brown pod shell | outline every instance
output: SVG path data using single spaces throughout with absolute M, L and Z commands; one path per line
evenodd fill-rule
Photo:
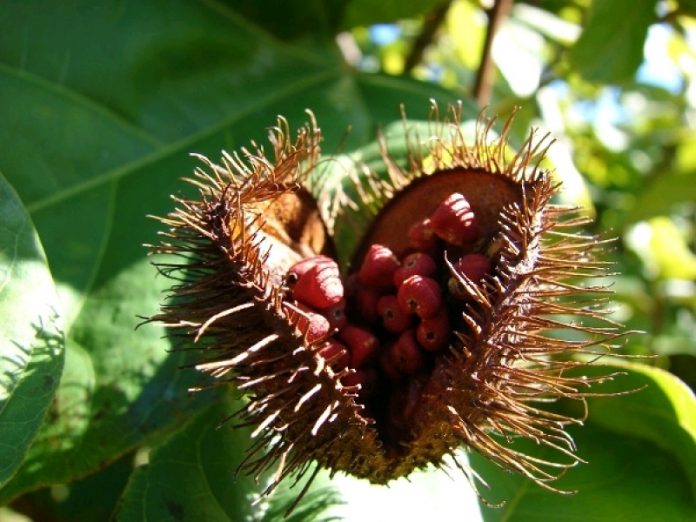
M 437 176 L 424 176 L 416 179 L 387 203 L 373 222 L 362 243 L 363 247 L 355 253 L 357 258 L 361 258 L 367 245 L 379 243 L 388 247 L 398 256 L 403 255 L 410 247 L 408 236 L 404 232 L 404 224 L 408 226 L 429 217 L 446 197 L 453 192 L 459 192 L 467 198 L 475 215 L 482 236 L 490 236 L 498 231 L 497 221 L 501 211 L 507 205 L 514 204 L 521 196 L 521 187 L 510 179 L 480 168 L 457 167 L 437 172 Z
M 314 121 L 300 129 L 293 143 L 286 121 L 281 119 L 270 133 L 275 159 L 267 160 L 260 148 L 243 156 L 224 154 L 221 167 L 201 157 L 209 171 L 197 169 L 191 182 L 199 188 L 200 199 L 174 198 L 179 207 L 161 221 L 167 226 L 164 242 L 152 249 L 157 254 L 187 255 L 187 263 L 159 263 L 160 271 L 179 278 L 171 298 L 150 321 L 159 321 L 171 329 L 181 348 L 195 348 L 200 342 L 201 360 L 194 367 L 219 379 L 231 379 L 251 397 L 239 415 L 243 421 L 258 426 L 256 440 L 241 470 L 259 477 L 274 468 L 277 462 L 286 462 L 269 489 L 309 460 L 346 469 L 360 451 L 378 452 L 379 443 L 362 414 L 362 406 L 356 403 L 356 395 L 345 390 L 339 381 L 345 370 L 333 369 L 318 352 L 325 341 L 321 336 L 315 339 L 306 313 L 289 299 L 284 277 L 290 268 L 305 257 L 333 254 L 333 247 L 315 201 L 299 183 L 318 158 L 320 133 Z M 335 445 L 335 427 L 353 434 L 345 445 Z M 305 443 L 290 455 L 298 440 Z M 275 436 L 282 430 L 284 437 Z M 340 423 L 330 422 L 339 417 Z
M 409 149 L 407 161 L 396 163 L 382 140 L 382 158 L 389 175 L 381 180 L 365 166 L 359 166 L 366 177 L 354 180 L 362 200 L 346 203 L 346 194 L 329 194 L 308 175 L 315 172 L 321 135 L 313 119 L 298 131 L 294 142 L 284 119 L 270 133 L 274 159 L 267 159 L 260 148 L 237 155 L 224 154 L 221 166 L 202 158 L 208 170 L 197 169 L 193 182 L 200 190 L 198 200 L 176 199 L 179 208 L 161 220 L 168 228 L 155 253 L 187 255 L 189 263 L 160 265 L 160 271 L 183 278 L 154 319 L 169 326 L 185 348 L 200 347 L 202 360 L 195 367 L 217 378 L 231 379 L 250 397 L 239 417 L 256 428 L 257 437 L 241 469 L 258 477 L 275 467 L 276 471 L 268 492 L 293 471 L 311 472 L 308 484 L 320 468 L 343 471 L 381 485 L 431 464 L 438 466 L 462 444 L 509 470 L 519 472 L 547 489 L 555 475 L 579 461 L 563 427 L 578 420 L 542 410 L 533 400 L 580 399 L 595 379 L 568 376 L 566 371 L 583 365 L 566 356 L 610 349 L 610 341 L 626 334 L 599 311 L 560 299 L 584 293 L 599 299 L 607 290 L 600 286 L 582 286 L 566 281 L 570 276 L 602 276 L 605 270 L 592 256 L 602 241 L 575 231 L 584 221 L 570 209 L 550 203 L 558 187 L 541 165 L 548 143 L 532 134 L 516 154 L 507 148 L 508 120 L 497 138 L 491 139 L 492 121 L 481 119 L 473 144 L 466 140 L 461 125 L 461 106 L 453 106 L 443 119 L 433 106 L 433 136 Z M 287 271 L 300 260 L 321 254 L 335 257 L 331 238 L 340 236 L 340 227 L 366 221 L 348 219 L 353 212 L 369 222 L 348 264 L 356 271 L 373 244 L 387 245 L 399 260 L 414 249 L 407 234 L 413 224 L 425 220 L 453 192 L 463 194 L 475 214 L 481 239 L 466 252 L 437 251 L 438 281 L 455 278 L 468 298 L 443 300 L 452 333 L 446 347 L 420 354 L 423 358 L 400 377 L 383 354 L 393 346 L 388 338 L 363 364 L 362 373 L 378 380 L 369 387 L 385 395 L 411 385 L 403 379 L 417 379 L 417 393 L 395 425 L 385 400 L 373 399 L 352 384 L 361 380 L 351 369 L 328 363 L 323 354 L 328 339 L 307 339 L 307 320 L 298 313 L 286 280 Z M 478 286 L 460 275 L 451 263 L 473 249 L 486 252 L 495 267 Z M 503 441 L 523 436 L 558 453 L 560 459 L 546 464 L 511 449 Z M 568 341 L 544 335 L 546 329 L 563 329 L 566 325 L 549 317 L 563 315 L 576 319 L 566 327 L 587 334 L 587 341 Z M 347 316 L 361 319 L 352 285 L 347 285 Z M 586 318 L 606 322 L 603 327 L 583 325 Z

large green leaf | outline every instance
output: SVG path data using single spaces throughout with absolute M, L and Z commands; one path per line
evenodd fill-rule
M 626 224 L 630 224 L 643 219 L 648 219 L 654 216 L 669 214 L 677 204 L 689 203 L 696 200 L 696 171 L 682 172 L 677 171 L 665 173 L 648 185 L 638 196 L 626 219 Z
M 220 0 L 240 15 L 265 29 L 283 40 L 311 39 L 316 40 L 324 47 L 340 29 L 350 29 L 358 25 L 369 25 L 377 23 L 386 23 L 425 14 L 444 3 L 443 0 L 388 0 L 377 2 L 366 0 L 268 0 L 253 2 L 245 0 Z
M 104 466 L 126 452 L 175 427 L 215 398 L 210 394 L 190 398 L 186 389 L 202 380 L 195 372 L 177 370 L 186 361 L 182 353 L 169 353 L 163 329 L 149 324 L 136 331 L 139 315 L 154 314 L 169 282 L 154 274 L 141 244 L 155 242 L 158 227 L 146 214 L 165 215 L 172 207 L 167 195 L 185 190 L 179 178 L 190 173 L 195 163 L 187 154 L 195 151 L 218 158 L 220 149 L 236 149 L 253 139 L 261 141 L 278 113 L 286 115 L 294 127 L 306 119 L 304 108 L 314 109 L 326 138 L 325 152 L 335 152 L 349 125 L 353 128 L 343 146 L 349 149 L 373 136 L 378 125 L 399 117 L 399 103 L 404 102 L 414 118 L 426 117 L 429 97 L 452 100 L 445 92 L 412 80 L 363 75 L 344 67 L 333 53 L 326 59 L 309 50 L 282 44 L 220 2 L 75 2 L 69 5 L 48 4 L 37 10 L 23 2 L 6 2 L 0 12 L 0 114 L 0 142 L 6 145 L 0 167 L 12 182 L 36 224 L 66 311 L 67 366 L 51 417 L 14 480 L 0 494 L 0 502 L 43 485 L 73 480 Z
M 427 13 L 435 8 L 444 4 L 443 0 L 386 0 L 378 2 L 372 2 L 369 0 L 352 0 L 348 5 L 345 12 L 345 17 L 343 21 L 343 26 L 347 28 L 359 25 L 368 25 L 378 23 L 394 22 L 402 18 L 411 18 Z
M 1 174 L 0 177 L 0 488 L 15 474 L 44 418 L 61 376 L 64 358 L 64 346 L 57 297 L 52 278 L 47 266 L 44 252 L 31 220 L 16 194 Z
M 696 519 L 696 506 L 683 470 L 671 455 L 662 451 L 647 441 L 605 430 L 589 422 L 586 426 L 572 430 L 573 437 L 579 448 L 579 455 L 590 462 L 572 469 L 553 485 L 567 491 L 577 491 L 575 495 L 567 496 L 543 490 L 527 479 L 503 472 L 490 462 L 477 456 L 472 457 L 474 467 L 492 486 L 492 491 L 484 495 L 491 501 L 506 501 L 501 508 L 482 507 L 485 522 L 536 522 L 540 520 L 597 522 L 640 521 L 680 522 Z M 520 450 L 532 452 L 543 458 L 530 441 L 519 445 Z
M 610 371 L 618 371 L 624 374 L 602 385 L 598 390 L 604 393 L 615 393 L 630 390 L 640 390 L 620 397 L 602 397 L 589 399 L 590 422 L 617 433 L 646 439 L 668 452 L 680 463 L 691 482 L 691 486 L 696 502 L 696 398 L 692 390 L 678 378 L 666 371 L 641 364 L 618 361 L 611 365 L 607 364 L 590 368 L 583 372 L 588 375 L 597 375 L 606 374 Z
M 295 40 L 299 38 L 308 37 L 320 41 L 322 45 L 327 46 L 326 42 L 332 39 L 342 20 L 346 7 L 351 0 L 266 0 L 259 2 L 250 2 L 246 0 L 221 0 L 246 19 L 262 27 L 269 32 L 285 40 Z
M 124 521 L 144 520 L 215 521 L 261 520 L 271 522 L 284 520 L 283 515 L 293 502 L 298 490 L 287 490 L 287 483 L 268 498 L 255 504 L 260 486 L 251 477 L 234 475 L 244 455 L 244 450 L 249 444 L 251 429 L 235 429 L 232 422 L 220 424 L 241 405 L 230 400 L 222 401 L 198 417 L 151 452 L 148 464 L 138 468 L 131 477 L 114 519 Z M 290 520 L 318 520 L 317 516 L 331 503 L 331 494 L 314 491 Z
M 553 485 L 563 490 L 578 491 L 576 495 L 566 497 L 545 491 L 526 480 L 500 471 L 492 464 L 477 456 L 473 457 L 474 467 L 493 485 L 489 500 L 507 500 L 501 509 L 483 509 L 485 520 L 518 522 L 537 520 L 539 513 L 555 514 L 553 520 L 582 520 L 593 521 L 640 520 L 681 521 L 696 518 L 696 495 L 694 485 L 696 438 L 696 399 L 689 388 L 668 372 L 641 364 L 607 359 L 604 364 L 583 369 L 583 375 L 598 376 L 621 372 L 614 379 L 596 387 L 594 391 L 605 394 L 641 390 L 620 396 L 588 398 L 589 418 L 585 426 L 572 429 L 572 435 L 579 449 L 579 455 L 589 463 L 572 469 Z M 529 441 L 518 443 L 520 449 L 543 458 L 547 454 Z
M 571 63 L 586 80 L 599 83 L 620 83 L 631 79 L 642 60 L 644 43 L 650 24 L 656 21 L 656 0 L 614 0 L 608 1 L 596 0 L 592 2 L 582 34 L 570 52 Z
M 129 482 L 122 498 L 116 519 L 125 521 L 140 520 L 173 520 L 189 521 L 201 520 L 214 521 L 245 520 L 254 512 L 250 502 L 256 489 L 253 480 L 247 477 L 235 479 L 234 472 L 242 457 L 244 448 L 249 439 L 249 430 L 233 430 L 230 424 L 218 426 L 236 407 L 231 402 L 221 402 L 193 420 L 183 429 L 174 434 L 161 446 L 151 451 L 148 464 L 136 469 Z
M 111 465 L 81 480 L 72 483 L 56 485 L 26 494 L 13 501 L 12 508 L 35 521 L 65 522 L 84 521 L 104 521 L 109 520 L 133 470 L 135 461 L 140 457 L 140 453 L 136 455 L 129 453 Z M 5 519 L 0 512 L 0 519 L 4 522 L 12 522 L 13 519 Z

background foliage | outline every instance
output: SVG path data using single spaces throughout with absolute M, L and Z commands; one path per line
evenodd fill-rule
M 430 97 L 444 104 L 461 98 L 469 115 L 478 113 L 473 87 L 480 72 L 490 4 L 474 0 L 381 2 L 337 0 L 243 2 L 238 0 L 15 2 L 0 5 L 0 503 L 0 519 L 69 520 L 278 520 L 294 493 L 282 488 L 268 500 L 252 505 L 260 486 L 232 473 L 246 446 L 247 433 L 216 427 L 237 401 L 213 391 L 190 396 L 186 390 L 202 376 L 180 369 L 182 355 L 168 353 L 163 331 L 154 325 L 135 330 L 138 317 L 155 312 L 168 282 L 156 276 L 141 244 L 156 241 L 156 224 L 146 214 L 167 214 L 170 194 L 184 190 L 179 180 L 194 168 L 189 151 L 218 157 L 221 149 L 234 150 L 263 135 L 280 113 L 299 126 L 305 107 L 314 110 L 325 135 L 324 152 L 348 152 L 372 141 L 377 129 L 400 117 L 401 102 L 412 119 L 425 119 Z M 610 386 L 646 389 L 620 398 L 592 400 L 587 424 L 573 433 L 587 464 L 566 474 L 559 486 L 580 492 L 572 497 L 552 495 L 473 456 L 472 463 L 492 487 L 483 494 L 492 502 L 508 500 L 501 509 L 481 504 L 459 474 L 423 473 L 386 489 L 344 477 L 322 479 L 292 517 L 298 521 L 334 516 L 346 520 L 554 520 L 688 520 L 696 518 L 696 318 L 694 232 L 696 218 L 696 2 L 644 0 L 531 0 L 514 2 L 498 30 L 490 52 L 495 74 L 487 112 L 504 116 L 520 105 L 512 140 L 519 144 L 533 125 L 552 132 L 557 141 L 550 156 L 565 187 L 563 196 L 596 217 L 595 231 L 619 237 L 606 259 L 616 262 L 616 318 L 647 333 L 629 339 L 625 352 L 654 358 L 614 363 L 625 375 Z

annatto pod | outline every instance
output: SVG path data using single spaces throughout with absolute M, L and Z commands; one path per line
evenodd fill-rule
M 312 115 L 293 140 L 285 119 L 269 132 L 274 156 L 269 160 L 259 146 L 234 155 L 224 154 L 220 165 L 201 157 L 206 169 L 197 169 L 192 180 L 201 193 L 195 200 L 175 199 L 179 207 L 161 221 L 168 227 L 156 253 L 185 255 L 185 263 L 160 265 L 161 270 L 180 279 L 160 313 L 151 318 L 170 327 L 183 348 L 200 348 L 200 361 L 196 367 L 218 379 L 232 382 L 249 397 L 240 417 L 257 428 L 243 470 L 259 477 L 275 469 L 269 491 L 292 472 L 309 475 L 307 486 L 320 468 L 343 471 L 381 485 L 430 464 L 443 465 L 443 458 L 463 445 L 549 489 L 558 472 L 577 463 L 574 445 L 564 427 L 579 420 L 542 409 L 542 404 L 562 397 L 581 401 L 594 379 L 566 373 L 585 364 L 570 356 L 581 353 L 607 353 L 611 341 L 625 334 L 591 303 L 608 291 L 602 286 L 583 286 L 570 278 L 603 276 L 603 266 L 591 257 L 602 241 L 573 231 L 585 222 L 572 209 L 551 203 L 557 186 L 541 165 L 549 140 L 531 135 L 516 154 L 507 147 L 509 120 L 498 138 L 491 139 L 493 121 L 479 120 L 474 143 L 466 143 L 461 124 L 461 107 L 453 106 L 441 120 L 434 105 L 431 137 L 409 146 L 408 161 L 396 163 L 381 139 L 382 156 L 388 175 L 381 178 L 361 165 L 362 179 L 351 173 L 357 201 L 346 194 L 321 195 L 320 132 Z M 426 278 L 439 284 L 438 302 L 430 303 L 450 332 L 444 345 L 422 347 L 413 333 L 425 318 L 412 314 L 407 359 L 418 361 L 404 371 L 387 356 L 403 334 L 385 329 L 381 317 L 361 311 L 356 294 L 397 295 L 403 278 L 384 277 L 374 288 L 367 277 L 355 277 L 369 251 L 393 252 L 395 267 L 411 254 L 425 252 L 435 261 L 436 271 Z M 311 328 L 325 311 L 312 306 L 313 296 L 293 298 L 294 274 L 335 257 L 332 237 L 349 217 L 351 225 L 367 223 L 350 262 L 341 267 L 345 295 L 347 324 L 331 329 Z M 421 231 L 435 211 L 446 216 L 451 202 L 465 210 L 466 242 L 447 243 L 447 236 L 428 235 L 428 242 L 413 241 L 414 230 Z M 357 368 L 325 360 L 327 340 L 339 340 L 349 351 L 354 338 L 338 329 L 370 335 L 371 357 L 350 356 Z M 522 436 L 553 450 L 559 458 L 543 461 L 509 448 L 503 441 Z M 491 271 L 475 282 L 457 268 L 459 258 L 474 254 L 489 258 Z M 419 390 L 406 415 L 395 410 L 409 389 Z M 566 328 L 583 335 L 564 340 L 544 334 L 544 330 Z M 369 390 L 361 392 L 359 375 L 371 375 Z M 448 217 L 447 227 L 457 227 L 456 219 Z

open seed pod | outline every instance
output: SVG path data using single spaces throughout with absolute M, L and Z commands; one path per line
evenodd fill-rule
M 345 472 L 381 485 L 430 464 L 443 465 L 443 458 L 463 445 L 547 488 L 558 473 L 578 462 L 573 442 L 563 428 L 578 420 L 544 409 L 542 404 L 561 398 L 581 400 L 593 381 L 567 372 L 582 366 L 572 354 L 608 352 L 611 341 L 623 335 L 599 307 L 606 289 L 572 282 L 572 278 L 604 275 L 602 264 L 593 260 L 593 251 L 603 242 L 573 231 L 584 222 L 571 209 L 551 203 L 557 186 L 540 164 L 548 143 L 532 135 L 516 154 L 507 147 L 509 121 L 498 138 L 492 138 L 492 123 L 480 119 L 473 144 L 463 138 L 460 107 L 452 107 L 442 120 L 433 108 L 432 135 L 410 146 L 407 162 L 397 163 L 382 142 L 382 157 L 388 175 L 381 177 L 362 166 L 360 177 L 346 174 L 356 185 L 342 194 L 322 194 L 319 129 L 313 118 L 293 138 L 283 118 L 269 134 L 274 156 L 268 160 L 260 147 L 223 157 L 219 166 L 204 158 L 192 181 L 201 192 L 198 200 L 175 199 L 179 207 L 162 221 L 168 228 L 155 252 L 185 256 L 183 263 L 158 266 L 179 280 L 160 313 L 151 319 L 166 324 L 182 348 L 201 350 L 196 368 L 247 393 L 246 407 L 237 415 L 256 428 L 243 470 L 258 476 L 275 469 L 269 491 L 291 472 L 311 473 L 307 485 L 320 468 Z M 364 227 L 361 239 L 346 267 L 336 264 L 332 237 L 341 226 Z M 522 435 L 556 451 L 559 459 L 544 461 L 519 453 L 505 442 Z M 575 341 L 543 333 L 549 330 L 573 330 Z

